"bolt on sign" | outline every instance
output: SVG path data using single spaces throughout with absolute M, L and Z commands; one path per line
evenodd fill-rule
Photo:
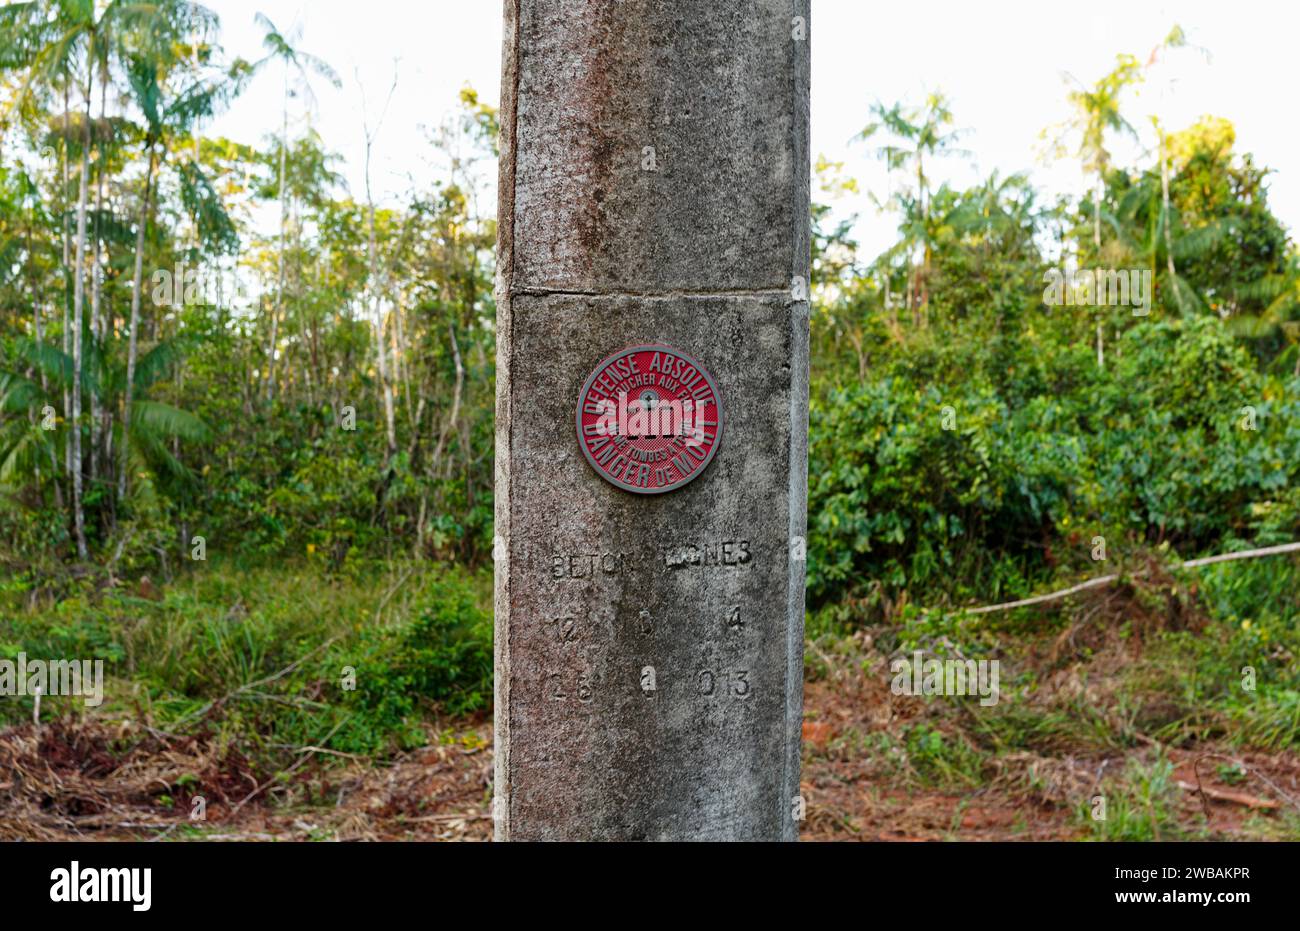
M 498 227 L 495 579 L 496 651 L 494 822 L 498 840 L 793 840 L 806 810 L 799 791 L 807 476 L 809 193 L 808 110 L 808 0 L 640 0 L 620 4 L 576 0 L 506 0 Z
M 649 345 L 629 348 L 602 360 L 587 379 L 578 398 L 576 421 L 578 439 L 585 458 L 599 475 L 617 487 L 639 494 L 658 494 L 678 489 L 702 473 L 714 457 L 721 436 L 722 409 L 714 379 L 700 363 L 669 346 Z

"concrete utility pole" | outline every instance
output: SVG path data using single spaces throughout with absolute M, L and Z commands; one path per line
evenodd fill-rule
M 807 469 L 809 209 L 809 2 L 800 0 L 506 0 L 500 175 L 496 475 L 496 835 L 498 839 L 796 839 L 804 807 L 799 793 Z

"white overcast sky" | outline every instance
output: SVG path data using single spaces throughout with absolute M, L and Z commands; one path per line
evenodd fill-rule
M 995 169 L 1004 174 L 1028 169 L 1043 194 L 1076 193 L 1083 187 L 1077 164 L 1044 164 L 1039 157 L 1041 130 L 1068 117 L 1066 73 L 1090 84 L 1111 68 L 1119 51 L 1143 60 L 1176 22 L 1212 55 L 1209 62 L 1190 48 L 1171 55 L 1164 80 L 1149 82 L 1126 100 L 1125 113 L 1151 145 L 1148 115 L 1158 109 L 1166 126 L 1179 130 L 1204 114 L 1228 117 L 1237 126 L 1237 147 L 1271 169 L 1269 203 L 1293 233 L 1300 228 L 1300 144 L 1295 105 L 1296 36 L 1300 31 L 1300 5 L 1264 0 L 1148 2 L 1141 0 L 1093 0 L 1086 4 L 1055 2 L 952 2 L 945 0 L 892 4 L 855 0 L 812 0 L 812 152 L 843 161 L 865 190 L 861 203 L 839 205 L 862 216 L 858 231 L 863 247 L 874 254 L 892 240 L 892 222 L 877 215 L 864 194 L 885 191 L 884 167 L 850 139 L 867 121 L 872 100 L 920 102 L 928 91 L 941 90 L 950 97 L 958 126 L 972 130 L 963 144 L 973 156 L 934 166 L 935 178 L 965 185 Z M 283 31 L 301 25 L 300 47 L 329 61 L 345 81 L 338 92 L 318 81 L 313 124 L 330 148 L 346 157 L 344 174 L 357 197 L 362 193 L 363 134 L 358 76 L 364 84 L 373 122 L 397 70 L 398 84 L 376 145 L 373 178 L 377 199 L 392 201 L 409 189 L 412 176 L 423 185 L 438 176 L 425 131 L 455 108 L 458 89 L 469 82 L 493 105 L 499 101 L 501 2 L 488 0 L 211 0 L 206 4 L 221 16 L 223 41 L 229 56 L 261 57 L 260 32 L 253 15 L 265 12 Z M 206 130 L 251 143 L 280 128 L 281 76 L 272 66 L 228 114 Z M 1120 162 L 1131 163 L 1141 150 L 1131 145 L 1115 146 Z

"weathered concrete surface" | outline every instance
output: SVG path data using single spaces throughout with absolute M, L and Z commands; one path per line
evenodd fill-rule
M 808 104 L 807 0 L 506 0 L 498 299 L 496 671 L 497 839 L 794 839 L 801 713 L 807 408 Z M 600 359 L 631 344 L 665 343 L 697 358 L 715 376 L 727 427 L 708 471 L 681 489 L 655 496 L 632 495 L 602 480 L 583 459 L 572 423 L 583 382 Z

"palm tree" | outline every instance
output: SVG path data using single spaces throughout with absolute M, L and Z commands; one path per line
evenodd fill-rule
M 1300 259 L 1293 256 L 1285 273 L 1269 275 L 1239 290 L 1240 296 L 1270 301 L 1258 314 L 1243 313 L 1233 318 L 1229 325 L 1234 334 L 1241 337 L 1257 339 L 1267 337 L 1279 332 L 1288 347 L 1273 362 L 1274 367 L 1291 361 L 1293 376 L 1300 377 L 1300 320 L 1293 319 L 1300 308 Z
M 26 75 L 11 105 L 17 106 L 34 85 L 67 86 L 75 81 L 83 96 L 82 130 L 77 208 L 75 257 L 73 266 L 72 365 L 69 418 L 73 426 L 70 436 L 70 463 L 72 478 L 75 537 L 79 557 L 84 559 L 88 556 L 85 538 L 81 457 L 81 385 L 89 160 L 91 137 L 91 106 L 93 77 L 96 65 L 106 60 L 106 20 L 116 5 L 98 11 L 93 0 L 56 0 L 51 4 L 21 4 L 34 10 L 13 14 L 14 26 L 21 29 L 21 34 L 13 37 L 26 53 Z
M 126 497 L 130 471 L 127 467 L 135 370 L 139 346 L 138 333 L 143 287 L 143 262 L 147 227 L 152 210 L 153 179 L 166 160 L 168 136 L 187 133 L 200 118 L 208 117 L 243 88 L 239 63 L 228 81 L 205 81 L 194 75 L 190 83 L 169 99 L 164 89 L 167 77 L 176 69 L 188 64 L 187 57 L 177 52 L 177 43 L 160 40 L 147 49 L 130 56 L 127 63 L 127 77 L 134 101 L 145 120 L 143 147 L 146 165 L 141 198 L 137 213 L 134 264 L 124 401 L 122 459 L 117 478 L 117 498 L 122 501 Z M 190 4 L 176 4 L 177 15 L 169 24 L 170 37 L 177 37 L 195 28 L 202 29 L 215 26 L 215 20 L 203 9 Z
M 961 129 L 949 129 L 954 121 L 947 97 L 941 93 L 931 93 L 922 107 L 907 107 L 899 102 L 887 108 L 878 101 L 871 108 L 873 119 L 858 135 L 858 139 L 867 140 L 883 132 L 892 140 L 876 149 L 875 154 L 886 162 L 887 174 L 891 177 L 894 170 L 910 166 L 915 178 L 915 191 L 910 200 L 899 194 L 897 202 L 912 209 L 905 212 L 904 226 L 910 227 L 922 249 L 922 266 L 914 281 L 909 280 L 909 307 L 915 296 L 922 308 L 928 305 L 928 280 L 933 254 L 932 244 L 927 233 L 930 223 L 930 181 L 925 169 L 927 160 L 947 155 L 970 156 L 968 151 L 958 148 L 957 144 L 966 131 Z
M 1132 55 L 1120 54 L 1115 69 L 1105 75 L 1090 89 L 1068 75 L 1077 87 L 1068 94 L 1068 99 L 1075 112 L 1065 129 L 1078 135 L 1076 152 L 1085 173 L 1095 177 L 1095 196 L 1093 208 L 1094 232 L 1094 251 L 1099 254 L 1101 246 L 1101 213 L 1104 196 L 1105 176 L 1111 165 L 1112 157 L 1107 145 L 1108 133 L 1119 132 L 1136 137 L 1136 131 L 1121 114 L 1120 97 L 1125 88 L 1141 80 L 1143 76 L 1137 61 Z M 1104 367 L 1104 346 L 1103 323 L 1099 317 L 1096 326 L 1096 343 L 1098 367 Z
M 1094 208 L 1094 246 L 1099 250 L 1101 242 L 1100 219 L 1106 171 L 1111 167 L 1112 155 L 1107 146 L 1107 133 L 1119 132 L 1136 138 L 1136 132 L 1120 111 L 1120 95 L 1126 87 L 1142 79 L 1142 74 L 1135 59 L 1130 55 L 1119 55 L 1114 69 L 1097 81 L 1091 90 L 1075 81 L 1078 87 L 1069 93 L 1068 99 L 1076 112 L 1069 125 L 1080 136 L 1076 151 L 1084 172 L 1094 175 L 1096 196 Z
M 159 27 L 202 8 L 179 0 L 145 3 L 111 0 L 105 5 L 92 0 L 51 0 L 10 5 L 0 17 L 0 42 L 7 65 L 26 71 L 9 108 L 23 107 L 33 93 L 57 89 L 65 93 L 75 85 L 83 99 L 75 242 L 71 271 L 73 279 L 72 318 L 64 332 L 71 331 L 71 381 L 67 386 L 68 406 L 64 409 L 72 426 L 68 434 L 67 462 L 71 473 L 74 526 L 78 557 L 86 559 L 81 429 L 83 356 L 87 343 L 85 325 L 87 229 L 93 85 L 97 71 L 106 91 L 110 70 L 129 44 L 158 31 Z M 68 143 L 68 109 L 65 105 L 64 134 Z
M 80 30 L 67 28 L 69 15 L 76 11 L 64 11 L 59 5 L 34 0 L 24 3 L 13 3 L 0 7 L 0 63 L 7 70 L 23 74 L 0 120 L 0 134 L 14 117 L 30 116 L 38 110 L 41 98 L 62 96 L 61 125 L 54 131 L 59 140 L 61 176 L 59 215 L 61 219 L 62 273 L 64 284 L 62 323 L 62 341 L 65 352 L 70 352 L 73 268 L 71 260 L 67 202 L 70 151 L 74 136 L 71 120 L 70 91 L 79 81 L 77 66 Z M 69 433 L 63 454 L 67 474 L 72 472 L 73 453 L 72 438 Z M 70 392 L 64 391 L 61 408 L 65 419 L 70 416 L 72 407 Z
M 880 101 L 876 101 L 870 109 L 874 120 L 856 138 L 866 140 L 883 130 L 896 139 L 902 138 L 911 127 L 903 115 L 901 103 L 896 103 L 887 109 Z M 902 166 L 905 152 L 901 146 L 887 143 L 874 149 L 874 155 L 886 164 L 886 196 L 883 202 L 871 195 L 879 210 L 892 209 L 895 204 L 892 184 L 893 172 Z M 887 310 L 892 308 L 891 288 L 890 259 L 886 258 L 882 265 L 884 284 L 884 303 Z
M 342 87 L 339 77 L 327 63 L 295 46 L 301 37 L 301 28 L 297 27 L 289 37 L 281 32 L 268 17 L 258 12 L 256 22 L 264 29 L 263 44 L 268 54 L 252 66 L 255 71 L 271 61 L 282 62 L 284 84 L 279 166 L 280 219 L 279 223 L 276 297 L 270 325 L 266 383 L 266 398 L 271 400 L 275 387 L 275 357 L 278 338 L 278 323 L 282 313 L 285 284 L 285 256 L 287 212 L 286 164 L 288 145 L 288 104 L 290 97 L 290 77 L 296 74 L 302 82 L 310 98 L 311 92 L 309 71 L 325 78 L 335 88 Z
M 150 472 L 166 488 L 190 481 L 189 471 L 168 451 L 167 441 L 205 442 L 211 434 L 207 426 L 193 414 L 148 398 L 149 389 L 174 373 L 181 359 L 182 345 L 175 340 L 160 342 L 137 363 L 131 385 L 134 430 L 128 442 L 124 432 L 116 439 L 128 453 L 127 461 L 133 469 Z M 86 335 L 84 371 L 78 372 L 72 358 L 57 348 L 30 341 L 20 343 L 19 358 L 42 375 L 41 383 L 13 371 L 0 371 L 0 413 L 27 414 L 53 402 L 58 393 L 74 383 L 103 406 L 115 408 L 129 391 L 124 367 L 110 363 L 111 356 L 90 333 Z M 45 430 L 39 421 L 19 416 L 0 421 L 0 485 L 16 485 L 37 475 L 41 463 L 53 457 L 63 435 L 78 428 L 67 422 Z
M 1170 177 L 1168 136 L 1157 114 L 1150 117 L 1157 136 L 1160 163 L 1162 194 L 1162 212 L 1160 220 L 1165 246 L 1167 271 L 1171 282 L 1177 281 L 1172 229 L 1175 218 L 1172 212 L 1170 192 Z M 1189 47 L 1187 36 L 1181 26 L 1175 24 L 1165 39 L 1152 50 L 1145 66 L 1147 72 L 1165 62 L 1169 51 Z M 1181 309 L 1182 303 L 1182 293 L 1175 288 L 1174 293 Z M 1210 53 L 1204 48 L 1196 47 L 1208 61 Z M 1162 100 L 1166 87 L 1172 89 L 1172 80 L 1161 89 Z

